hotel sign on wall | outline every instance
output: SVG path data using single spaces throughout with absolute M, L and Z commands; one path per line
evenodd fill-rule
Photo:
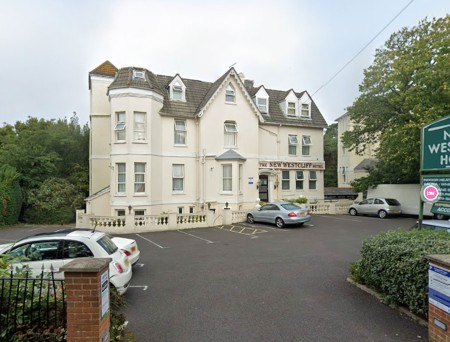
M 281 169 L 285 169 L 318 170 L 324 170 L 325 168 L 325 163 L 323 162 L 295 162 L 275 161 L 260 161 L 259 163 L 259 167 L 262 168 Z

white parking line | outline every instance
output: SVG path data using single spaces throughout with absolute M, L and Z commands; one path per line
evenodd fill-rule
M 129 285 L 129 288 L 142 288 L 143 291 L 146 291 L 148 288 L 148 286 L 144 285 L 146 286 L 133 285 Z
M 183 233 L 184 234 L 195 238 L 206 242 L 208 243 L 212 243 L 211 244 L 215 242 L 205 239 L 204 239 L 195 235 L 187 233 L 183 231 L 179 230 L 176 230 L 180 233 Z
M 136 235 L 145 240 L 149 242 L 162 249 L 166 248 L 170 248 L 168 247 L 162 246 L 152 241 L 151 240 L 144 237 L 139 234 L 136 234 Z
M 322 218 L 329 218 L 335 220 L 351 221 L 356 222 L 362 222 L 362 220 L 347 218 L 341 218 L 336 216 L 338 215 L 316 215 L 314 216 L 318 216 Z

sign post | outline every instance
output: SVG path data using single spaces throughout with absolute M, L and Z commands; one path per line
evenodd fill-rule
M 449 116 L 431 123 L 422 128 L 421 137 L 421 193 L 420 200 L 419 227 L 422 227 L 423 215 L 423 208 L 424 202 L 441 203 L 450 203 L 450 116 Z M 439 173 L 432 175 L 430 173 Z

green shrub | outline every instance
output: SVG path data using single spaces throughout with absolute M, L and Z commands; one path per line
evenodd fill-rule
M 29 207 L 24 210 L 23 219 L 24 223 L 37 224 L 67 224 L 75 222 L 75 211 L 70 207 L 63 207 L 53 211 L 53 210 L 40 209 L 35 207 Z
M 412 312 L 426 319 L 428 308 L 428 296 L 427 292 L 428 280 L 428 256 L 432 254 L 450 254 L 450 234 L 426 229 L 420 230 L 416 229 L 407 231 L 401 230 L 384 232 L 363 242 L 361 253 L 362 259 L 351 266 L 351 277 L 356 281 L 376 290 L 384 295 L 386 303 L 407 307 Z
M 307 198 L 302 196 L 302 197 L 297 198 L 293 199 L 286 199 L 283 201 L 294 203 L 300 204 L 304 204 L 308 203 L 308 202 Z

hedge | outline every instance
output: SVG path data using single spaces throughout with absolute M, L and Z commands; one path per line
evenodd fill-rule
M 362 259 L 351 266 L 351 276 L 353 280 L 374 289 L 382 294 L 386 303 L 405 307 L 415 314 L 427 319 L 428 311 L 428 256 L 434 254 L 450 254 L 450 235 L 446 232 L 423 229 L 414 229 L 409 231 L 402 230 L 390 231 L 383 233 L 364 241 L 361 252 Z

